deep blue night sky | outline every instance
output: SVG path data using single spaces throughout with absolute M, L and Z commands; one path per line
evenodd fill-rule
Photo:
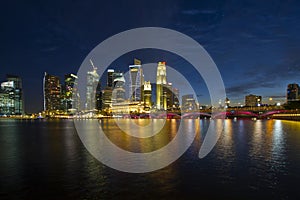
M 83 60 L 92 49 L 105 39 L 122 31 L 134 28 L 150 26 L 170 28 L 186 34 L 199 42 L 209 53 L 217 65 L 222 75 L 228 96 L 234 103 L 243 102 L 244 95 L 251 93 L 264 96 L 265 103 L 268 103 L 267 96 L 284 96 L 287 84 L 295 82 L 300 84 L 300 1 L 295 0 L 279 1 L 262 1 L 258 0 L 242 1 L 178 1 L 174 0 L 130 1 L 80 1 L 76 0 L 68 1 L 12 1 L 1 2 L 0 11 L 0 80 L 4 82 L 6 74 L 15 74 L 22 77 L 25 93 L 26 112 L 36 112 L 42 110 L 42 80 L 44 72 L 60 76 L 71 72 L 76 73 Z M 207 99 L 199 97 L 200 102 L 207 103 Z M 285 98 L 274 98 L 276 102 Z M 141 60 L 148 59 L 140 55 Z M 191 78 L 192 83 L 198 81 Z M 125 67 L 131 63 L 124 63 Z

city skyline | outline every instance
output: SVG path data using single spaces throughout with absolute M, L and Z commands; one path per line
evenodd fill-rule
M 167 82 L 166 62 L 157 62 L 155 90 L 151 89 L 153 83 L 144 79 L 143 68 L 140 60 L 134 58 L 134 65 L 129 65 L 129 86 L 128 90 L 132 92 L 132 87 L 139 91 L 137 100 L 133 95 L 126 97 L 126 91 L 125 84 L 126 80 L 123 72 L 116 68 L 108 68 L 101 78 L 97 73 L 97 68 L 90 59 L 91 69 L 87 74 L 86 101 L 80 103 L 80 97 L 76 87 L 78 77 L 74 74 L 70 73 L 64 75 L 64 82 L 57 76 L 45 72 L 43 80 L 43 92 L 44 96 L 43 100 L 44 108 L 37 112 L 59 110 L 71 114 L 81 110 L 91 110 L 95 109 L 102 110 L 105 102 L 105 94 L 106 90 L 110 91 L 106 98 L 108 98 L 109 105 L 126 101 L 135 101 L 144 102 L 145 106 L 150 109 L 149 105 L 155 105 L 155 109 L 169 110 L 172 107 L 181 103 L 175 103 L 174 100 L 170 100 L 170 96 L 177 96 L 182 99 L 181 110 L 185 111 L 198 109 L 209 106 L 197 102 L 197 98 L 191 94 L 183 94 L 179 95 L 178 89 L 172 87 L 172 83 Z M 243 95 L 244 102 L 237 105 L 233 105 L 228 97 L 219 105 L 229 107 L 258 107 L 266 105 L 281 105 L 281 102 L 269 98 L 268 101 L 263 102 L 263 96 L 258 96 L 253 94 Z M 1 82 L 2 93 L 9 88 L 21 89 L 20 98 L 20 103 L 12 106 L 19 106 L 20 111 L 15 113 L 25 113 L 26 111 L 23 107 L 24 102 L 22 92 L 22 81 L 21 77 L 13 75 L 7 75 L 7 82 Z M 300 86 L 296 83 L 289 83 L 286 88 L 285 103 L 296 102 L 300 100 Z M 135 84 L 132 83 L 132 76 L 134 75 Z M 141 82 L 139 86 L 136 85 L 136 80 Z M 147 100 L 144 100 L 145 91 L 147 94 Z M 153 93 L 156 101 L 152 102 Z M 141 80 L 135 76 L 142 76 Z M 78 106 L 81 104 L 85 105 L 82 107 Z M 156 98 L 159 94 L 160 98 Z M 1 106 L 2 109 L 6 107 Z

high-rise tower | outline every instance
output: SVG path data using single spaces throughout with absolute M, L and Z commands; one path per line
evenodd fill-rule
M 150 81 L 146 81 L 145 80 L 143 89 L 144 97 L 144 109 L 146 110 L 150 110 L 150 109 L 152 105 L 152 94 L 151 83 Z
M 97 68 L 94 66 L 92 61 L 90 61 L 93 68 L 93 70 L 87 72 L 87 79 L 86 94 L 86 98 L 85 109 L 88 110 L 92 110 L 96 108 L 96 97 L 97 89 L 100 90 L 99 86 L 97 85 L 101 84 L 99 82 L 99 76 L 97 72 Z
M 59 77 L 52 75 L 48 74 L 45 72 L 43 84 L 44 88 L 44 111 L 49 111 L 60 110 L 61 106 L 61 86 L 60 82 Z
M 164 62 L 159 62 L 157 67 L 157 71 L 156 88 L 156 106 L 158 110 L 166 110 L 167 108 L 167 102 L 166 95 L 163 88 L 165 87 L 167 83 L 166 72 L 166 63 Z
M 142 89 L 143 91 L 144 77 L 141 63 L 139 60 L 135 59 L 134 61 L 134 65 L 130 65 L 129 67 L 130 79 L 130 100 L 133 101 L 141 101 L 143 100 Z

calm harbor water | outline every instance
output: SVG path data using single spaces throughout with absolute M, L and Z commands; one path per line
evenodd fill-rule
M 255 199 L 259 198 L 274 199 L 300 199 L 299 183 L 300 179 L 300 122 L 273 120 L 259 120 L 255 121 L 247 120 L 225 120 L 224 131 L 214 149 L 203 159 L 198 159 L 198 153 L 210 120 L 188 119 L 181 121 L 191 127 L 196 127 L 197 135 L 191 147 L 177 161 L 162 169 L 154 172 L 142 174 L 133 174 L 116 171 L 102 164 L 90 155 L 83 145 L 78 136 L 72 120 L 56 120 L 26 121 L 5 119 L 0 121 L 0 199 L 140 199 L 181 199 L 185 198 L 202 199 Z M 138 139 L 130 137 L 117 128 L 113 120 L 105 120 L 100 123 L 110 139 L 124 149 L 134 151 L 149 152 L 162 147 L 173 138 L 179 123 L 176 119 L 167 121 L 161 133 L 147 139 Z M 137 120 L 136 123 L 147 123 L 147 121 Z

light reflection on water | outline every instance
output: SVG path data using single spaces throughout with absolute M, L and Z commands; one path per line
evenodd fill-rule
M 199 149 L 203 141 L 210 120 L 186 119 L 181 121 L 187 135 L 194 130 L 197 134 L 193 144 L 181 158 L 167 167 L 154 172 L 143 174 L 130 174 L 116 171 L 103 165 L 91 156 L 83 146 L 70 120 L 52 121 L 16 121 L 0 120 L 0 140 L 1 144 L 0 159 L 0 196 L 2 200 L 8 197 L 26 199 L 40 198 L 45 199 L 109 199 L 115 198 L 146 199 L 160 198 L 167 199 L 195 197 L 204 198 L 237 198 L 241 199 L 268 198 L 286 199 L 299 197 L 298 183 L 300 179 L 299 171 L 300 167 L 300 123 L 280 120 L 224 120 L 224 131 L 213 150 L 203 159 L 198 158 Z M 138 138 L 130 136 L 116 126 L 114 120 L 102 120 L 101 125 L 112 142 L 124 149 L 135 152 L 149 152 L 161 148 L 167 144 L 175 137 L 179 124 L 178 119 L 167 120 L 161 131 L 152 137 L 146 138 Z M 136 122 L 143 125 L 149 125 L 147 121 L 140 120 Z

